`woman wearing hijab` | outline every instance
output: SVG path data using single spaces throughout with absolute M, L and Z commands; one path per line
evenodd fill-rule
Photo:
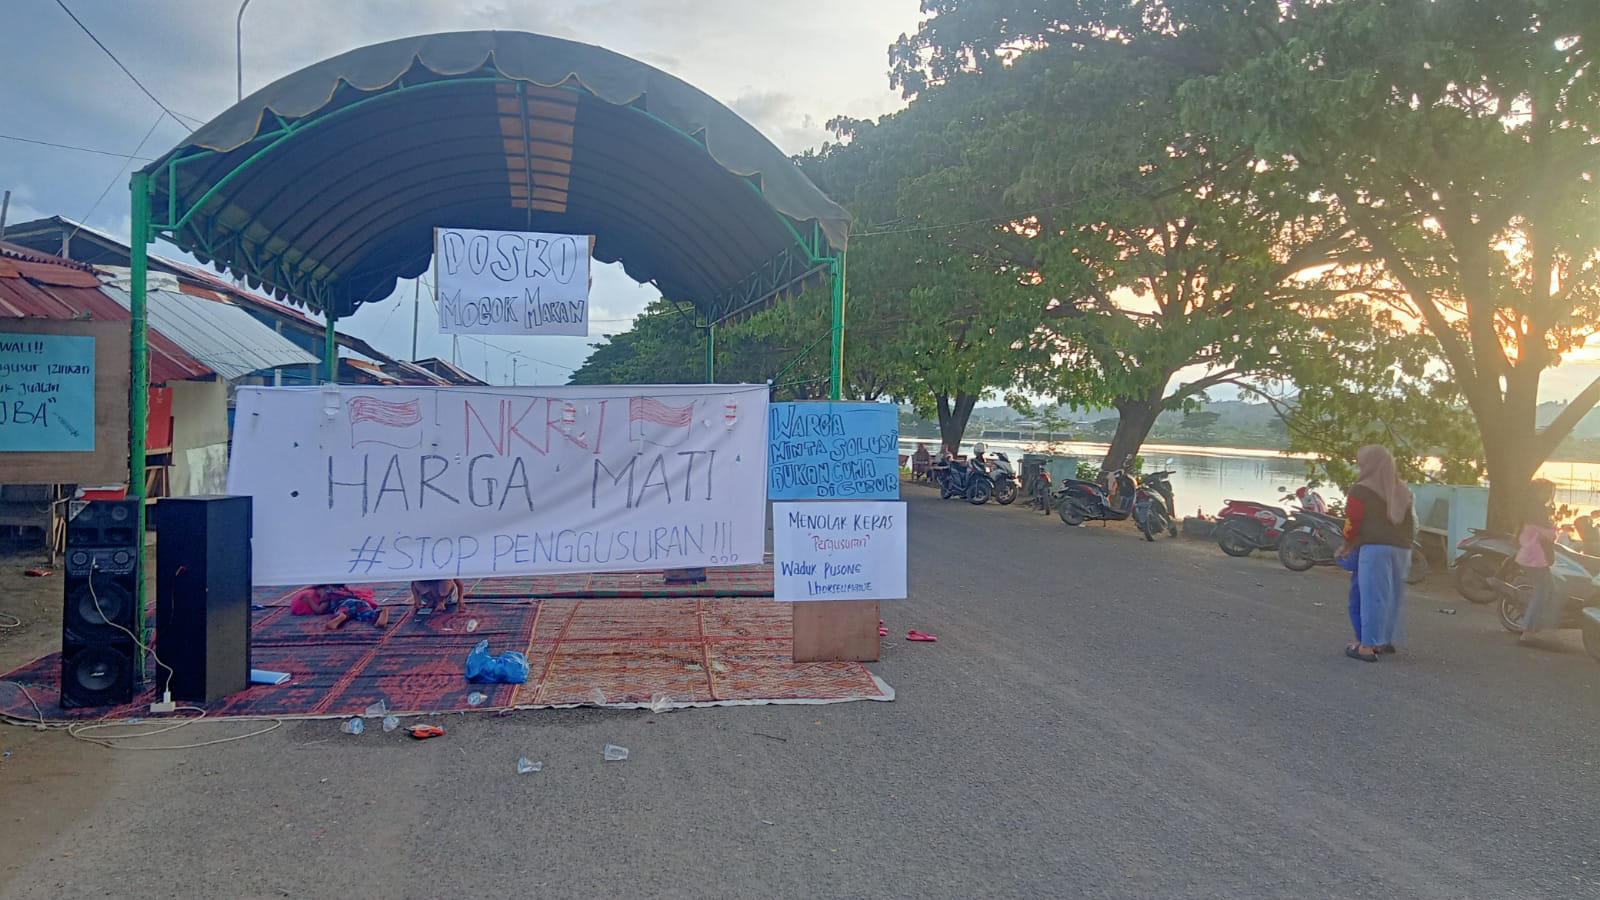
M 1380 652 L 1394 653 L 1394 639 L 1399 623 L 1415 529 L 1412 493 L 1400 479 L 1393 456 L 1382 446 L 1368 445 L 1357 451 L 1359 478 L 1346 497 L 1345 544 L 1339 555 L 1355 554 L 1355 574 L 1360 614 L 1355 642 L 1346 646 L 1347 657 L 1375 663 Z

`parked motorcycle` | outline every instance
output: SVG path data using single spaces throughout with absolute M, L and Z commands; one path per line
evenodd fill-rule
M 1079 479 L 1068 479 L 1055 495 L 1058 515 L 1064 523 L 1070 526 L 1078 526 L 1089 520 L 1120 521 L 1133 517 L 1148 539 L 1152 541 L 1156 521 L 1153 515 L 1153 505 L 1160 502 L 1159 496 L 1153 491 L 1140 486 L 1122 469 L 1111 473 L 1109 481 L 1115 488 L 1115 495 L 1099 482 Z
M 1479 604 L 1494 602 L 1501 598 L 1497 582 L 1513 582 L 1518 568 L 1514 560 L 1519 548 L 1515 539 L 1506 533 L 1484 529 L 1472 529 L 1468 536 L 1458 543 L 1459 554 L 1454 564 L 1456 589 L 1460 595 L 1471 602 Z M 1558 566 L 1558 580 L 1564 570 L 1569 577 L 1576 577 L 1579 570 L 1587 572 L 1589 577 L 1600 575 L 1600 557 L 1588 556 L 1562 544 L 1556 544 L 1557 561 L 1567 560 L 1571 568 Z
M 1317 565 L 1335 565 L 1337 551 L 1343 543 L 1343 520 L 1338 517 L 1305 509 L 1297 509 L 1290 514 L 1290 519 L 1280 540 L 1278 551 L 1280 562 L 1291 571 L 1305 571 Z M 1413 542 L 1406 579 L 1408 584 L 1416 584 L 1426 579 L 1431 568 L 1421 544 Z
M 1178 536 L 1178 527 L 1176 523 L 1176 507 L 1174 493 L 1168 477 L 1175 473 L 1169 469 L 1147 474 L 1140 479 L 1140 486 L 1157 494 L 1156 503 L 1151 504 L 1151 510 L 1160 521 L 1154 523 L 1151 532 L 1166 530 L 1171 537 Z M 1153 541 L 1153 534 L 1147 533 L 1146 538 Z M 1174 461 L 1169 458 L 1165 463 L 1170 466 Z
M 1575 562 L 1558 554 L 1552 573 L 1556 581 L 1556 594 L 1565 600 L 1556 627 L 1581 629 L 1585 651 L 1594 659 L 1600 662 L 1600 607 L 1600 581 Z M 1502 626 L 1510 632 L 1521 633 L 1523 619 L 1534 587 L 1519 566 L 1518 571 L 1508 580 L 1497 577 L 1489 579 L 1500 599 L 1499 612 Z
M 1276 551 L 1290 520 L 1290 514 L 1284 507 L 1253 501 L 1228 499 L 1218 514 L 1214 534 L 1220 549 L 1231 557 L 1246 557 L 1256 550 Z M 1281 487 L 1282 496 L 1280 502 L 1290 501 L 1294 496 Z
M 1002 505 L 1008 505 L 1015 501 L 1019 492 L 1019 484 L 1017 475 L 1009 458 L 1004 452 L 995 452 L 992 458 L 989 474 L 992 484 L 992 494 L 996 502 Z
M 993 492 L 993 484 L 987 472 L 977 464 L 951 459 L 945 461 L 942 467 L 935 469 L 939 472 L 941 489 L 941 500 L 959 496 L 965 499 L 974 505 L 982 505 L 989 500 Z

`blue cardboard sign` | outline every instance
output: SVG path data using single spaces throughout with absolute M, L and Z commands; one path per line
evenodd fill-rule
M 899 498 L 898 411 L 894 405 L 866 402 L 810 402 L 773 403 L 769 407 L 768 471 L 768 498 L 773 500 L 894 499 Z
M 95 423 L 94 337 L 0 332 L 0 451 L 93 451 Z

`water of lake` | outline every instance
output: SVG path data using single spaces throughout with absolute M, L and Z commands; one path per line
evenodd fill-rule
M 1169 468 L 1176 473 L 1171 477 L 1178 513 L 1188 517 L 1199 511 L 1215 516 L 1227 498 L 1235 498 L 1274 502 L 1280 496 L 1275 489 L 1285 486 L 1291 490 L 1307 481 L 1307 458 L 1285 456 L 1279 451 L 1179 445 L 1147 444 L 1142 450 L 1146 470 Z M 1600 508 L 1600 464 L 1552 462 L 1541 468 L 1539 475 L 1558 484 L 1557 502 L 1587 510 Z M 1057 443 L 1049 455 L 1058 458 L 1075 457 L 1097 466 L 1108 448 L 1102 443 Z M 998 440 L 985 442 L 993 450 L 1005 451 L 1017 467 L 1023 452 L 1044 452 L 1038 444 Z M 1330 503 L 1343 495 L 1337 488 L 1327 484 L 1318 489 Z M 902 440 L 901 453 L 913 453 L 917 440 Z M 970 441 L 962 446 L 963 453 L 970 453 Z M 937 441 L 929 441 L 930 453 L 937 447 Z

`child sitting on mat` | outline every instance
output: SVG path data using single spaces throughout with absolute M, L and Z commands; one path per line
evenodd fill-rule
M 319 615 L 332 613 L 332 617 L 325 627 L 329 630 L 336 630 L 350 620 L 365 622 L 381 627 L 388 624 L 388 610 L 376 602 L 372 589 L 335 584 L 306 586 L 291 597 L 290 615 Z

